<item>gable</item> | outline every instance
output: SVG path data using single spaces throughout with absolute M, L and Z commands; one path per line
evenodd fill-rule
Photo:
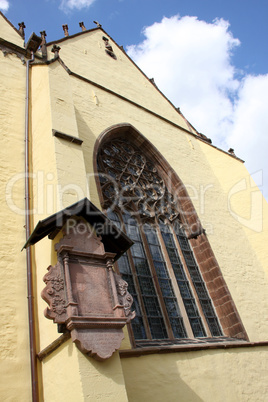
M 14 26 L 8 21 L 4 15 L 0 12 L 0 38 L 1 38 L 18 46 L 23 47 L 24 47 L 24 41 Z
M 101 29 L 95 29 L 56 42 L 60 47 L 60 57 L 68 68 L 73 72 L 110 90 L 154 112 L 158 114 L 188 130 L 190 129 L 185 120 L 174 107 L 146 76 L 142 72 L 120 47 Z M 115 58 L 107 54 L 103 37 L 108 38 L 114 54 Z M 49 58 L 53 58 L 51 51 L 54 42 L 48 45 L 48 50 Z

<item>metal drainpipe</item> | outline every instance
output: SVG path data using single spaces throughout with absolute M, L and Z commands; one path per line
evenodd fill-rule
M 32 402 L 39 402 L 38 379 L 36 345 L 36 337 L 34 321 L 34 302 L 33 289 L 32 266 L 32 258 L 31 247 L 27 247 L 26 250 L 27 278 L 27 287 L 28 309 L 29 330 L 30 352 L 31 373 L 32 393 Z M 34 60 L 34 53 L 32 50 L 31 55 L 31 59 L 26 61 L 26 95 L 25 118 L 25 217 L 26 239 L 27 241 L 31 233 L 30 216 L 30 165 L 29 150 L 30 152 L 29 139 L 29 75 L 30 65 Z

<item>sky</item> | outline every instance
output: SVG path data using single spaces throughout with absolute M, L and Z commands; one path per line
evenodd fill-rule
M 267 0 L 127 0 L 0 0 L 0 9 L 16 28 L 23 20 L 26 26 L 26 42 L 33 31 L 39 35 L 40 31 L 46 30 L 48 42 L 64 37 L 62 25 L 68 23 L 70 35 L 80 32 L 79 22 L 83 21 L 88 30 L 97 26 L 92 21 L 99 21 L 105 30 L 119 45 L 123 45 L 129 55 L 149 78 L 153 78 L 158 87 L 176 107 L 180 107 L 181 111 L 197 130 L 211 138 L 213 144 L 225 150 L 233 148 L 237 156 L 245 161 L 245 165 L 268 201 L 268 54 L 267 50 L 268 36 L 268 4 Z

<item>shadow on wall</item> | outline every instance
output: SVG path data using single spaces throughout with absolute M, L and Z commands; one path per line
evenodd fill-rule
M 93 157 L 93 151 L 95 143 L 97 138 L 96 137 L 79 111 L 75 107 L 75 112 L 78 130 L 79 134 L 79 138 L 83 141 L 83 145 L 82 143 L 84 159 L 86 173 L 90 175 L 93 174 L 94 176 Z M 89 176 L 89 183 L 90 199 L 95 205 L 99 207 L 99 200 L 97 196 L 97 192 L 95 179 L 93 175 L 91 181 Z
M 169 354 L 167 355 L 151 355 L 137 358 L 121 359 L 122 368 L 125 376 L 125 380 L 128 397 L 129 402 L 139 402 L 143 401 L 150 402 L 206 402 L 195 393 L 186 382 L 181 379 L 178 358 L 178 354 Z M 198 371 L 196 367 L 196 376 Z
M 93 155 L 92 152 L 94 148 L 96 137 L 88 125 L 81 113 L 75 107 L 75 113 L 77 125 L 78 129 L 79 137 L 83 142 L 82 146 L 83 148 L 85 160 L 85 165 L 87 173 L 88 172 L 93 172 L 92 168 L 93 164 L 92 163 L 92 159 Z
M 263 401 L 267 399 L 268 347 L 256 347 L 252 348 L 239 348 L 224 350 L 218 350 L 151 355 L 121 359 L 129 402 L 138 402 L 142 401 L 151 402 L 221 402 L 225 401 L 232 402 L 254 401 L 258 400 Z
M 126 389 L 123 372 L 118 352 L 115 352 L 112 357 L 103 362 L 96 361 L 91 357 L 84 355 L 78 350 L 78 357 L 80 373 L 81 377 L 80 377 L 83 393 L 85 400 L 99 401 L 118 401 L 127 402 L 128 398 L 127 399 Z
M 119 401 L 126 402 L 127 398 L 123 373 L 118 352 L 115 353 L 111 358 L 104 362 L 99 362 L 81 353 L 70 338 L 68 341 L 63 344 L 50 355 L 46 357 L 43 361 L 44 400 L 51 401 L 79 402 L 82 401 Z

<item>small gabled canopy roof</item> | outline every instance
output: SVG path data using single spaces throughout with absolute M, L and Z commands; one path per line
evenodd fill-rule
M 95 228 L 97 235 L 101 236 L 104 246 L 106 252 L 116 253 L 115 260 L 119 258 L 124 252 L 130 248 L 133 243 L 131 239 L 130 239 L 114 224 L 93 204 L 86 198 L 84 198 L 76 203 L 52 215 L 45 219 L 38 222 L 35 228 L 25 244 L 23 248 L 27 248 L 28 246 L 33 245 L 46 236 L 53 240 L 57 234 L 65 224 L 68 219 L 72 217 L 80 217 L 85 219 L 89 224 Z

